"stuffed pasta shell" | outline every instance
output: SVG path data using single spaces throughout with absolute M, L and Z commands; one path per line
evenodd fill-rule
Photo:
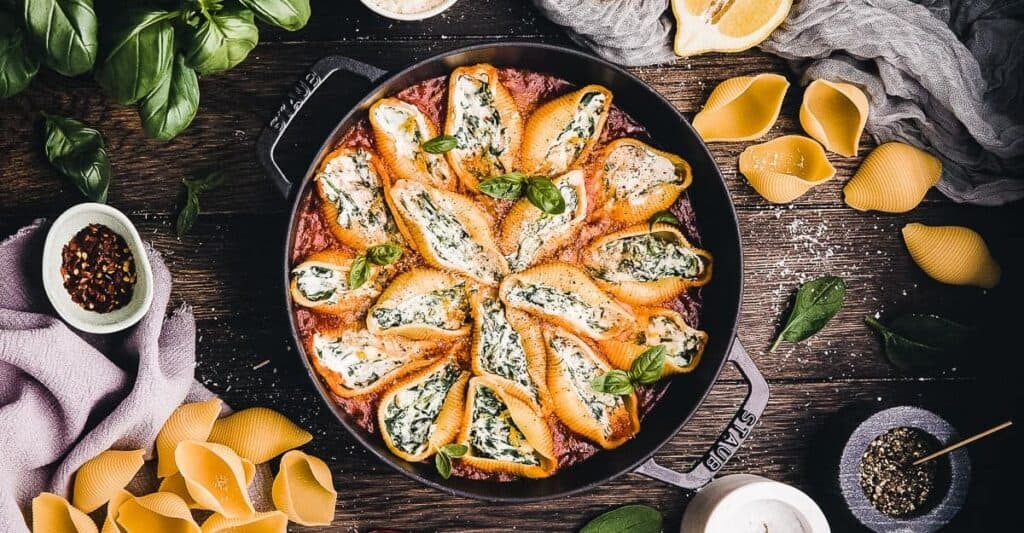
M 521 198 L 514 203 L 502 222 L 498 244 L 507 259 L 510 269 L 515 272 L 523 270 L 544 259 L 573 238 L 584 221 L 588 210 L 584 175 L 582 171 L 573 170 L 554 179 L 553 182 L 563 197 L 566 206 L 563 213 L 555 215 L 545 213 L 535 206 L 526 198 Z
M 393 380 L 406 366 L 419 361 L 428 352 L 429 346 L 425 343 L 394 337 L 378 336 L 359 326 L 316 332 L 307 339 L 305 348 L 314 366 L 336 395 L 347 398 L 375 392 Z
M 578 163 L 584 160 L 600 137 L 611 106 L 612 94 L 608 89 L 598 85 L 589 85 L 578 90 L 554 99 L 540 106 L 530 117 L 524 129 L 522 149 L 522 166 L 525 171 L 546 174 L 560 174 L 572 168 Z
M 414 268 L 396 277 L 369 311 L 366 320 L 368 330 L 377 335 L 393 334 L 419 340 L 453 338 L 469 334 L 470 311 L 466 283 L 452 275 L 428 268 Z
M 692 328 L 677 311 L 665 308 L 638 308 L 637 313 L 638 329 L 623 338 L 606 340 L 598 343 L 603 353 L 611 364 L 620 369 L 628 370 L 635 359 L 648 349 L 660 345 L 665 347 L 666 352 L 663 375 L 687 373 L 693 370 L 699 363 L 708 339 L 708 333 Z
M 545 367 L 545 352 L 544 345 L 537 323 L 522 311 L 506 307 L 493 289 L 485 289 L 471 295 L 473 340 L 470 353 L 472 369 L 476 375 L 490 376 L 503 381 L 520 392 L 537 405 L 546 404 Z
M 336 250 L 326 250 L 312 254 L 291 270 L 290 292 L 294 301 L 299 305 L 330 314 L 344 314 L 349 312 L 365 310 L 382 291 L 378 277 L 379 269 L 377 265 L 370 264 L 368 278 L 364 284 L 355 289 L 351 289 L 348 284 L 348 275 L 355 257 L 349 253 Z
M 315 179 L 316 189 L 321 200 L 321 208 L 332 234 L 342 243 L 358 250 L 364 250 L 370 246 L 388 241 L 397 234 L 395 223 L 386 205 L 386 190 L 390 184 L 389 177 L 375 154 L 365 149 L 344 147 L 336 150 L 327 156 Z
M 373 104 L 369 110 L 369 120 L 373 130 L 376 147 L 394 179 L 421 180 L 435 187 L 450 190 L 455 190 L 457 179 L 443 154 L 433 154 L 424 150 L 422 144 L 437 136 L 437 128 L 433 123 L 418 107 L 397 98 L 384 98 Z
M 692 181 L 692 173 L 689 164 L 677 155 L 657 150 L 635 139 L 623 138 L 609 143 L 602 151 L 595 174 L 599 185 L 599 205 L 603 206 L 602 211 L 614 220 L 626 223 L 637 223 L 646 220 L 659 211 L 669 209 Z

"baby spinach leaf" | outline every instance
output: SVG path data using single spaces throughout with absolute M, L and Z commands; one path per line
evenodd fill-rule
M 85 125 L 77 120 L 44 114 L 45 119 L 46 141 L 44 149 L 48 160 L 90 200 L 96 202 L 105 202 L 111 177 L 111 168 L 102 137 L 98 131 Z
M 633 382 L 625 371 L 615 369 L 593 378 L 590 382 L 591 387 L 594 391 L 622 396 L 632 393 L 634 389 Z
M 347 284 L 350 289 L 357 289 L 366 283 L 369 277 L 370 270 L 366 254 L 359 254 L 353 261 L 347 276 Z
M 520 172 L 513 172 L 511 173 L 489 178 L 480 182 L 479 187 L 481 192 L 494 198 L 507 200 L 516 199 L 522 196 L 527 175 Z
M 309 19 L 311 12 L 309 0 L 240 0 L 241 4 L 254 12 L 259 19 L 269 24 L 291 31 L 295 31 L 305 26 Z
M 843 280 L 837 276 L 826 275 L 803 284 L 798 290 L 795 303 L 785 325 L 771 346 L 769 351 L 773 352 L 783 340 L 790 342 L 799 342 L 808 338 L 822 329 L 841 307 L 845 294 L 846 286 Z
M 399 246 L 389 243 L 372 246 L 367 249 L 366 256 L 369 262 L 378 265 L 383 266 L 391 264 L 400 258 L 403 252 Z
M 664 345 L 657 345 L 646 350 L 637 357 L 632 363 L 628 375 L 632 382 L 640 384 L 649 384 L 654 382 L 661 378 L 667 351 Z
M 141 101 L 139 112 L 143 127 L 149 136 L 161 140 L 170 140 L 187 127 L 195 117 L 199 102 L 199 90 L 196 72 L 186 65 L 183 56 L 177 55 L 174 60 L 170 75 L 163 78 L 158 86 Z
M 229 8 L 213 13 L 205 13 L 198 26 L 192 33 L 185 47 L 186 62 L 201 75 L 211 74 L 224 71 L 232 68 L 245 59 L 258 43 L 258 30 L 254 22 L 253 12 L 244 8 Z
M 865 317 L 866 324 L 882 335 L 886 356 L 894 365 L 904 370 L 930 369 L 952 365 L 967 347 L 968 349 L 972 328 L 936 315 L 926 314 L 909 314 L 896 317 L 886 325 L 869 315 Z
M 96 60 L 98 48 L 98 23 L 92 0 L 24 0 L 24 13 L 26 26 L 35 46 L 41 53 L 45 64 L 55 71 L 66 76 L 76 76 L 91 70 Z
M 526 191 L 526 196 L 533 205 L 545 213 L 550 214 L 560 214 L 564 212 L 566 208 L 565 200 L 560 191 L 549 178 L 541 176 L 534 176 L 527 179 Z
M 423 143 L 422 147 L 425 152 L 433 154 L 440 154 L 445 153 L 453 149 L 457 146 L 458 142 L 455 137 L 446 135 L 440 135 Z
M 29 49 L 25 41 L 26 35 L 19 20 L 11 13 L 0 8 L 0 98 L 6 98 L 19 93 L 29 84 L 39 70 L 39 63 Z
M 186 202 L 179 214 L 176 223 L 176 232 L 179 239 L 185 235 L 190 231 L 200 212 L 199 198 L 201 193 L 208 191 L 220 186 L 224 181 L 224 174 L 220 172 L 213 172 L 202 178 L 194 178 L 186 177 L 181 180 L 186 188 Z
M 133 104 L 145 98 L 171 75 L 174 56 L 174 29 L 171 20 L 178 17 L 178 13 L 158 10 L 129 10 L 114 25 L 109 44 L 105 44 L 106 55 L 97 68 L 96 80 L 120 104 Z
M 579 533 L 661 533 L 663 518 L 660 512 L 649 506 L 637 504 L 620 507 L 607 512 L 597 517 L 584 526 Z

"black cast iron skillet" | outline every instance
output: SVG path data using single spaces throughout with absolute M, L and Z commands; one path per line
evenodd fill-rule
M 523 502 L 548 499 L 580 492 L 629 472 L 637 472 L 686 489 L 695 490 L 707 484 L 743 442 L 763 412 L 768 399 L 768 385 L 735 337 L 742 292 L 742 264 L 741 243 L 736 215 L 721 174 L 707 148 L 683 116 L 669 102 L 637 78 L 617 66 L 574 49 L 530 43 L 499 43 L 462 48 L 425 59 L 393 75 L 372 66 L 345 57 L 331 56 L 318 61 L 300 81 L 257 141 L 258 157 L 279 190 L 292 202 L 290 225 L 282 255 L 284 296 L 295 344 L 313 383 L 339 421 L 355 438 L 387 464 L 423 484 L 462 496 L 490 501 Z M 431 463 L 409 463 L 391 454 L 378 435 L 368 433 L 353 423 L 334 401 L 306 358 L 294 319 L 288 287 L 291 251 L 300 194 L 309 184 L 322 157 L 332 149 L 346 131 L 362 117 L 373 102 L 423 80 L 447 75 L 456 67 L 484 62 L 500 67 L 518 67 L 552 74 L 578 85 L 598 83 L 612 90 L 617 105 L 646 127 L 657 147 L 684 156 L 692 166 L 694 180 L 689 192 L 704 246 L 715 255 L 715 275 L 703 290 L 704 305 L 699 326 L 708 332 L 710 340 L 700 364 L 692 374 L 674 377 L 664 396 L 644 417 L 640 434 L 624 445 L 566 469 L 549 478 L 501 483 L 454 478 L 442 480 Z M 338 73 L 365 78 L 378 85 L 343 115 L 333 107 L 321 112 L 342 115 L 300 181 L 287 179 L 275 159 L 275 148 L 297 112 L 328 76 Z M 728 361 L 736 365 L 749 385 L 749 392 L 737 414 L 696 466 L 681 474 L 656 464 L 652 456 L 692 418 Z

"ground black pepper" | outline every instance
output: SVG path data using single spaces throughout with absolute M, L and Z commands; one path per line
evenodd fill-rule
M 887 515 L 898 518 L 906 517 L 920 510 L 934 490 L 938 473 L 938 459 L 916 466 L 910 465 L 913 461 L 930 453 L 938 447 L 933 437 L 916 428 L 900 427 L 890 430 L 875 438 L 868 446 L 861 460 L 860 469 L 860 484 L 867 498 L 878 510 Z
M 111 312 L 124 306 L 131 300 L 136 279 L 135 260 L 124 238 L 103 224 L 91 224 L 81 230 L 63 247 L 61 272 L 65 288 L 73 300 L 83 308 L 101 313 Z

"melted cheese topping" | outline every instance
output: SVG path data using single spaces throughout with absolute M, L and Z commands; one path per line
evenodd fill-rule
M 452 331 L 459 329 L 469 322 L 469 305 L 464 283 L 460 283 L 453 287 L 438 289 L 400 301 L 387 302 L 395 307 L 377 307 L 373 312 L 373 317 L 384 330 L 410 324 L 422 324 Z
M 598 120 L 605 107 L 607 98 L 602 92 L 587 92 L 581 97 L 574 115 L 572 119 L 554 139 L 545 156 L 545 167 L 557 173 L 568 169 L 577 159 L 589 140 L 595 135 Z
M 575 392 L 582 402 L 586 405 L 594 419 L 600 424 L 606 437 L 610 435 L 612 429 L 610 419 L 612 412 L 624 405 L 622 398 L 617 395 L 595 391 L 590 384 L 591 380 L 607 371 L 574 341 L 566 337 L 557 335 L 550 338 L 549 345 L 558 357 L 563 371 L 568 376 Z
M 666 350 L 666 358 L 673 364 L 679 367 L 685 367 L 691 363 L 701 344 L 701 338 L 692 331 L 682 328 L 673 320 L 667 316 L 655 315 L 650 320 L 642 335 L 638 340 L 640 344 L 651 346 L 663 345 Z
M 564 200 L 566 205 L 564 212 L 557 215 L 547 215 L 542 213 L 538 218 L 525 226 L 519 236 L 519 242 L 516 252 L 506 257 L 512 271 L 517 272 L 525 269 L 533 264 L 541 247 L 554 236 L 558 235 L 570 229 L 579 201 L 577 191 L 569 179 L 562 179 L 556 185 Z
M 469 443 L 472 447 L 474 456 L 529 465 L 538 465 L 540 460 L 512 418 L 507 406 L 495 392 L 488 387 L 481 385 L 475 390 L 469 433 Z
M 517 383 L 530 392 L 534 399 L 538 399 L 538 390 L 529 373 L 527 357 L 521 336 L 515 330 L 507 319 L 504 306 L 499 299 L 487 298 L 481 302 L 480 322 L 479 363 L 485 371 Z
M 510 302 L 535 308 L 540 312 L 551 315 L 557 315 L 567 320 L 579 328 L 600 333 L 608 331 L 614 324 L 605 309 L 599 306 L 595 307 L 586 302 L 577 294 L 546 285 L 527 284 L 517 280 L 507 291 L 505 298 Z
M 598 250 L 598 259 L 605 268 L 593 270 L 595 276 L 611 282 L 647 282 L 673 277 L 688 279 L 698 278 L 704 272 L 705 264 L 701 257 L 678 241 L 671 233 L 655 231 L 621 238 L 603 244 Z
M 432 182 L 440 186 L 445 185 L 449 179 L 447 175 L 443 154 L 432 154 L 422 150 L 422 143 L 430 139 L 425 139 L 425 132 L 429 131 L 426 121 L 426 117 L 414 106 L 410 104 L 399 105 L 381 105 L 374 109 L 375 118 L 378 124 L 394 141 L 397 157 L 411 160 L 420 171 L 431 176 Z
M 474 77 L 466 74 L 459 74 L 455 83 L 453 99 L 453 120 L 455 125 L 454 136 L 458 143 L 452 154 L 461 159 L 475 159 L 477 164 L 472 165 L 467 169 L 479 178 L 503 174 L 509 171 L 499 159 L 508 148 L 510 143 L 499 111 L 495 103 L 495 96 L 489 84 L 488 74 L 480 73 Z
M 642 205 L 647 201 L 645 197 L 657 186 L 665 184 L 681 185 L 683 181 L 672 161 L 652 151 L 633 144 L 622 144 L 611 152 L 604 163 L 603 178 L 605 189 L 610 191 L 613 200 L 626 199 L 630 205 Z
M 375 173 L 370 165 L 373 155 L 364 150 L 360 149 L 352 153 L 343 154 L 331 160 L 317 177 L 322 186 L 326 199 L 338 208 L 337 223 L 346 228 L 361 227 L 372 233 L 392 233 L 395 227 L 385 203 L 381 178 Z
M 436 426 L 435 422 L 450 389 L 457 380 L 461 372 L 456 365 L 448 363 L 410 387 L 406 388 L 394 394 L 384 408 L 384 424 L 394 446 L 398 449 L 410 454 L 421 454 L 427 447 L 429 438 Z
M 401 366 L 408 358 L 404 356 L 393 356 L 383 351 L 373 335 L 365 331 L 345 331 L 340 338 L 331 338 L 315 334 L 313 338 L 313 347 L 316 355 L 323 366 L 339 374 L 341 383 L 348 389 L 358 389 L 367 387 L 375 383 L 384 376 Z

